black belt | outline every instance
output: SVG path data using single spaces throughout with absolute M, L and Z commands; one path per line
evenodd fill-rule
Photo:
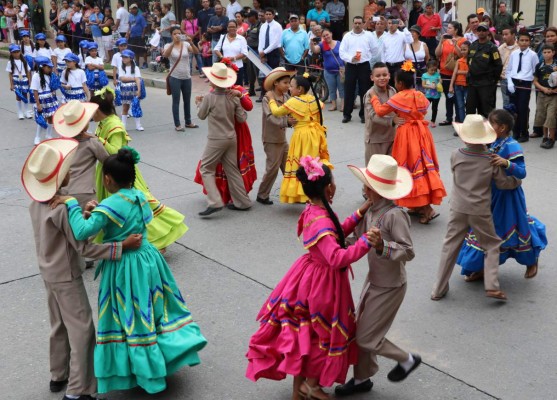
M 402 65 L 403 63 L 404 62 L 400 62 L 392 63 L 386 62 L 385 64 L 389 67 L 397 67 Z
M 342 20 L 331 20 L 331 23 L 340 23 L 338 22 L 342 23 L 344 21 Z
M 513 78 L 512 79 L 513 83 L 518 84 L 525 84 L 530 85 L 534 82 L 532 81 L 521 80 Z

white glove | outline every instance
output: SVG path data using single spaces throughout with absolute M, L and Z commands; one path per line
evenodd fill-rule
M 513 94 L 515 93 L 515 86 L 511 79 L 509 79 L 507 83 L 507 87 L 509 92 Z

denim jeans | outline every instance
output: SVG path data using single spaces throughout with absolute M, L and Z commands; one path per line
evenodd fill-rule
M 171 76 L 169 80 L 172 98 L 172 111 L 174 122 L 175 127 L 181 126 L 180 125 L 179 107 L 180 103 L 180 94 L 182 94 L 184 105 L 184 110 L 185 124 L 187 125 L 191 124 L 190 101 L 191 100 L 192 84 L 191 78 L 189 79 L 178 79 Z
M 200 53 L 196 54 L 191 53 L 189 58 L 190 60 L 190 75 L 192 75 L 193 59 L 195 56 L 197 68 L 200 74 L 202 73 L 202 67 L 204 66 L 203 63 L 202 58 Z
M 337 98 L 337 89 L 338 91 L 338 96 L 340 99 L 344 99 L 344 85 L 341 81 L 340 72 L 331 73 L 324 69 L 324 77 L 328 87 L 329 93 L 329 99 L 334 102 Z
M 456 122 L 463 122 L 466 114 L 466 104 L 467 90 L 467 86 L 454 85 L 454 89 L 456 108 Z
M 508 82 L 506 78 L 500 80 L 501 91 L 502 95 L 503 102 L 503 106 L 502 108 L 509 105 L 510 103 L 510 95 L 508 91 Z
M 211 42 L 211 49 L 214 50 L 214 48 L 218 45 L 219 41 L 219 39 L 212 39 Z M 213 51 L 213 55 L 212 60 L 213 64 L 219 62 L 218 58 L 214 52 Z

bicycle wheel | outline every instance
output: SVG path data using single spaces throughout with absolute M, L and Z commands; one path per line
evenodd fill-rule
M 329 92 L 327 84 L 323 76 L 320 76 L 318 80 L 315 82 L 314 87 L 316 93 L 320 101 L 325 102 L 328 98 L 329 96 Z

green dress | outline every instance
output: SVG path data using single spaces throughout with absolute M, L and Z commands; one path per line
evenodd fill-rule
M 154 216 L 152 222 L 148 224 L 147 229 L 149 240 L 158 250 L 165 248 L 176 241 L 186 233 L 188 228 L 184 223 L 184 215 L 166 206 L 159 201 L 151 194 L 147 185 L 137 165 L 135 166 L 136 177 L 134 187 L 144 193 L 147 199 Z M 111 115 L 99 122 L 96 132 L 96 135 L 104 146 L 109 154 L 116 154 L 120 148 L 127 145 L 132 140 L 127 133 L 119 117 L 115 115 Z M 99 202 L 111 195 L 103 185 L 102 164 L 97 164 L 96 175 L 96 189 L 97 197 Z
M 139 249 L 124 251 L 120 261 L 102 260 L 98 265 L 96 275 L 101 274 L 98 301 L 98 315 L 97 342 L 94 354 L 94 363 L 99 393 L 106 393 L 113 390 L 123 390 L 139 386 L 149 393 L 158 393 L 166 388 L 166 377 L 186 365 L 193 366 L 201 363 L 197 353 L 207 344 L 198 326 L 193 320 L 185 301 L 163 256 L 149 241 L 146 226 L 154 216 L 142 191 L 133 189 L 122 189 L 99 204 L 85 221 L 78 203 L 73 197 L 66 202 L 72 231 L 78 240 L 84 240 L 104 230 L 104 242 L 120 242 L 133 233 L 143 233 L 143 243 Z

